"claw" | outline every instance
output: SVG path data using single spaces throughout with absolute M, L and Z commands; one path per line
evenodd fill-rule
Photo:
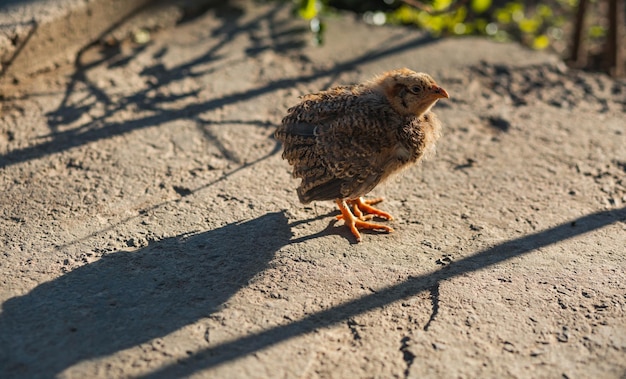
M 391 220 L 391 215 L 371 207 L 361 198 L 354 200 L 345 200 L 337 199 L 336 202 L 342 215 L 336 217 L 339 219 L 343 219 L 345 223 L 349 228 L 359 243 L 361 240 L 361 235 L 358 230 L 359 229 L 381 230 L 388 232 L 394 232 L 393 228 L 384 225 L 373 223 L 366 221 L 373 217 L 373 214 L 364 215 L 361 211 L 363 205 L 364 205 L 381 213 L 377 213 L 371 212 L 378 215 L 383 214 L 387 216 Z M 359 211 L 354 213 L 358 216 L 356 216 L 351 212 L 348 202 L 356 209 Z
M 382 197 L 366 200 L 361 197 L 358 198 L 346 200 L 346 204 L 353 207 L 353 213 L 359 220 L 366 221 L 371 219 L 376 216 L 389 220 L 393 220 L 393 216 L 386 212 L 380 210 L 371 206 L 379 203 L 383 201 Z M 335 217 L 339 220 L 344 218 L 343 214 Z

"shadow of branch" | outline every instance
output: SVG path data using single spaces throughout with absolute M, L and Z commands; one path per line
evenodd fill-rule
M 220 53 L 222 48 L 241 34 L 248 34 L 253 43 L 247 50 L 248 57 L 268 49 L 299 49 L 298 36 L 286 41 L 282 32 L 273 32 L 274 43 L 269 45 L 258 40 L 253 36 L 263 21 L 274 27 L 284 21 L 277 16 L 282 5 L 277 5 L 267 12 L 245 23 L 240 22 L 241 15 L 237 12 L 223 12 L 221 22 L 212 32 L 218 41 L 201 56 L 168 69 L 157 59 L 165 53 L 162 49 L 154 54 L 155 64 L 144 68 L 141 74 L 150 85 L 131 94 L 114 99 L 88 77 L 87 72 L 99 66 L 116 66 L 128 64 L 129 60 L 122 57 L 119 47 L 104 51 L 103 56 L 91 62 L 83 61 L 84 49 L 75 60 L 76 71 L 66 89 L 61 105 L 48 115 L 51 132 L 48 136 L 49 140 L 24 148 L 12 150 L 0 157 L 0 169 L 9 166 L 56 153 L 104 139 L 108 139 L 137 130 L 176 120 L 195 118 L 199 115 L 225 106 L 253 100 L 278 90 L 291 88 L 298 84 L 328 78 L 329 85 L 339 73 L 354 69 L 362 64 L 378 60 L 435 41 L 430 37 L 421 36 L 399 43 L 389 42 L 349 59 L 336 62 L 331 66 L 310 74 L 276 80 L 258 87 L 237 92 L 224 96 L 219 95 L 207 101 L 179 107 L 171 106 L 182 99 L 194 99 L 198 91 L 189 91 L 185 93 L 154 96 L 154 88 L 162 88 L 190 77 L 208 74 L 211 69 L 206 72 L 193 72 L 194 68 L 224 58 Z M 68 130 L 59 131 L 59 126 L 79 121 L 80 117 L 96 107 L 105 107 L 104 113 Z M 136 107 L 150 114 L 133 119 L 120 119 L 117 114 Z M 82 95 L 80 100 L 70 101 L 71 94 L 76 92 Z M 140 52 L 145 46 L 136 48 L 133 54 Z
M 618 222 L 626 222 L 626 207 L 616 210 L 597 212 L 543 231 L 508 241 L 455 262 L 436 272 L 414 277 L 400 284 L 388 287 L 377 292 L 308 316 L 298 321 L 244 337 L 203 350 L 188 358 L 144 376 L 142 378 L 161 378 L 186 376 L 198 371 L 223 364 L 295 337 L 306 334 L 318 329 L 342 322 L 349 318 L 409 297 L 414 296 L 423 291 L 430 291 L 442 282 L 467 273 L 476 271 L 529 253 L 537 249 L 588 233 Z
M 218 178 L 207 183 L 199 187 L 192 189 L 186 189 L 185 187 L 184 193 L 181 193 L 179 198 L 158 203 L 146 208 L 139 210 L 137 215 L 127 217 L 103 229 L 94 232 L 82 238 L 77 239 L 65 244 L 57 246 L 58 249 L 63 249 L 81 242 L 83 242 L 98 235 L 112 230 L 119 226 L 127 223 L 141 216 L 170 204 L 178 203 L 188 197 L 225 180 L 241 171 L 250 168 L 274 155 L 279 153 L 281 146 L 278 142 L 274 140 L 275 144 L 271 151 L 264 155 L 252 161 L 243 164 L 236 168 L 225 173 Z

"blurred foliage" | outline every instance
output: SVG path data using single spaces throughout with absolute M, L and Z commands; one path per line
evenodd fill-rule
M 390 24 L 397 24 L 414 26 L 428 31 L 435 36 L 468 35 L 484 35 L 499 41 L 518 41 L 527 46 L 537 49 L 552 47 L 562 53 L 566 45 L 562 40 L 565 34 L 563 27 L 574 19 L 578 0 L 520 1 L 494 0 L 328 0 L 292 0 L 296 2 L 299 16 L 311 22 L 311 30 L 315 33 L 318 44 L 323 42 L 323 16 L 331 14 L 337 9 L 349 10 L 361 14 L 366 22 L 377 25 Z M 588 29 L 589 38 L 600 38 L 606 35 L 606 26 L 595 25 Z

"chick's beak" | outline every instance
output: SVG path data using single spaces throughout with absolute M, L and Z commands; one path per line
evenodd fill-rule
M 438 85 L 433 85 L 433 87 L 431 87 L 433 94 L 438 98 L 449 98 L 449 95 L 446 90 L 441 87 L 437 86 Z

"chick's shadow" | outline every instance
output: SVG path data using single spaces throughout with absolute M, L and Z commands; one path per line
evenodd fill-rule
M 0 377 L 54 377 L 64 370 L 81 361 L 108 355 L 168 334 L 201 318 L 209 316 L 255 276 L 264 270 L 278 249 L 290 242 L 291 233 L 284 213 L 270 213 L 247 222 L 230 224 L 221 228 L 189 236 L 177 236 L 159 241 L 137 251 L 121 251 L 106 255 L 97 261 L 78 268 L 56 279 L 38 286 L 24 296 L 12 298 L 4 303 L 0 315 Z

